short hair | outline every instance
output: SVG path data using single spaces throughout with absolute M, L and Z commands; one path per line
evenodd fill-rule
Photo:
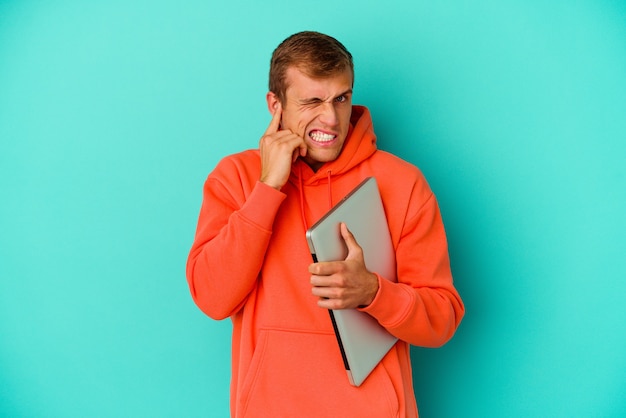
M 295 67 L 306 75 L 312 78 L 324 78 L 335 75 L 349 69 L 354 83 L 354 69 L 352 56 L 345 46 L 333 37 L 318 32 L 304 31 L 292 35 L 283 41 L 273 52 L 270 65 L 269 80 L 269 90 L 278 96 L 279 100 L 284 103 L 287 88 L 286 73 L 288 68 Z

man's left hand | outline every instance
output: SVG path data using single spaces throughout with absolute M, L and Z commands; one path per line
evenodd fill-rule
M 357 243 L 353 235 L 348 229 L 345 223 L 341 223 L 340 230 L 348 249 L 348 255 L 344 261 L 320 262 L 311 264 L 308 269 L 311 275 L 312 294 L 319 297 L 318 306 L 328 309 L 346 309 L 367 306 L 373 301 L 378 291 L 378 277 L 373 273 L 368 271 L 365 266 L 362 248 Z

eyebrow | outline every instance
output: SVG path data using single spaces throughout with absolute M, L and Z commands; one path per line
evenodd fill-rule
M 325 101 L 321 99 L 316 97 L 315 97 L 311 98 L 307 98 L 298 100 L 301 104 L 311 104 Z M 335 98 L 339 97 L 352 94 L 353 90 L 352 88 L 349 89 L 339 94 L 331 99 L 332 100 L 337 99 Z

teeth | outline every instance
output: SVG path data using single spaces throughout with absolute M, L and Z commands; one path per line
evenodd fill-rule
M 314 140 L 318 142 L 328 142 L 334 139 L 336 137 L 333 135 L 327 134 L 317 131 L 315 131 L 310 133 L 310 137 Z

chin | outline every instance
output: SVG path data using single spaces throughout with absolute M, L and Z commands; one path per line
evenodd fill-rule
M 312 155 L 312 159 L 319 163 L 326 163 L 331 162 L 337 159 L 340 153 L 332 151 L 334 152 L 326 152 L 318 154 Z

